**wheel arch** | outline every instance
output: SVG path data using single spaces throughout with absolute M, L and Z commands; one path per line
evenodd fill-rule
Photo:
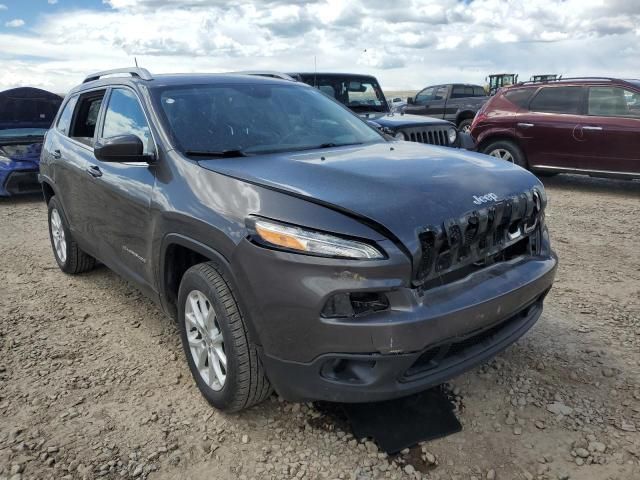
M 456 120 L 455 122 L 456 126 L 459 126 L 462 121 L 475 118 L 476 112 L 472 110 L 465 109 L 458 112 L 456 116 Z
M 481 140 L 478 144 L 477 148 L 479 153 L 484 153 L 484 149 L 492 143 L 500 141 L 506 141 L 515 144 L 519 149 L 523 156 L 524 161 L 528 169 L 529 165 L 529 161 L 521 143 L 518 138 L 513 135 L 509 133 L 504 132 L 500 132 L 486 137 Z
M 46 204 L 48 205 L 52 197 L 56 195 L 56 191 L 52 183 L 48 180 L 44 180 L 43 178 L 41 185 L 44 197 L 45 203 Z
M 185 235 L 178 233 L 170 233 L 164 236 L 161 246 L 158 275 L 160 288 L 160 297 L 163 308 L 175 321 L 177 317 L 177 301 L 179 288 L 182 277 L 187 270 L 194 265 L 206 262 L 213 262 L 229 285 L 240 307 L 251 337 L 255 343 L 259 343 L 256 331 L 245 304 L 246 300 L 239 295 L 238 282 L 229 261 L 221 252 L 207 244 Z

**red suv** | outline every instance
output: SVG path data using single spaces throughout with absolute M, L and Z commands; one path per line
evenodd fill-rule
M 471 132 L 478 145 L 478 151 L 507 160 L 540 174 L 569 173 L 581 173 L 597 176 L 625 178 L 640 178 L 640 80 L 624 80 L 609 78 L 579 78 L 541 83 L 523 83 L 504 88 L 488 101 L 475 117 Z

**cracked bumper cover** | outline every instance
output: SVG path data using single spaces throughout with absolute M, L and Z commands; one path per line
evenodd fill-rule
M 541 255 L 518 258 L 490 266 L 455 282 L 421 292 L 406 285 L 407 267 L 398 263 L 399 257 L 393 254 L 382 264 L 348 262 L 310 257 L 266 250 L 247 243 L 239 250 L 239 283 L 249 287 L 243 294 L 267 374 L 277 392 L 287 400 L 323 400 L 343 402 L 379 401 L 411 394 L 443 382 L 487 360 L 514 342 L 530 328 L 541 316 L 543 299 L 553 284 L 557 263 L 546 236 Z M 326 319 L 320 315 L 327 298 L 339 291 L 384 291 L 389 299 L 390 309 L 360 317 L 344 319 Z

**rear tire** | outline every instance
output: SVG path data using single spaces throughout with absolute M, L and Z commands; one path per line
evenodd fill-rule
M 507 140 L 499 140 L 490 143 L 482 149 L 482 153 L 507 161 L 526 169 L 528 168 L 527 162 L 523 153 L 519 147 L 514 142 Z
M 465 133 L 470 134 L 471 130 L 471 126 L 473 121 L 473 119 L 464 119 L 466 120 L 462 120 L 458 126 L 458 130 L 461 132 Z
M 193 377 L 201 393 L 210 404 L 218 409 L 230 412 L 234 412 L 250 407 L 263 401 L 271 394 L 272 388 L 258 356 L 257 348 L 250 340 L 244 319 L 233 291 L 223 274 L 213 262 L 194 265 L 184 275 L 180 285 L 178 297 L 178 316 L 181 338 L 187 361 Z
M 77 274 L 92 270 L 95 266 L 95 259 L 81 250 L 72 235 L 69 228 L 64 214 L 55 196 L 49 200 L 48 207 L 48 219 L 50 239 L 55 259 L 60 269 L 67 274 Z

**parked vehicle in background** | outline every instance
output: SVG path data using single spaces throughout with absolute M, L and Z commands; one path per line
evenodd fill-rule
M 235 412 L 266 399 L 274 388 L 284 399 L 300 401 L 370 402 L 409 395 L 441 383 L 493 357 L 528 331 L 541 316 L 544 299 L 553 283 L 557 262 L 545 223 L 546 193 L 538 178 L 520 168 L 478 154 L 388 139 L 330 98 L 300 82 L 244 75 L 153 75 L 141 68 L 94 73 L 70 92 L 44 142 L 40 175 L 47 205 L 52 252 L 61 270 L 71 275 L 90 270 L 98 260 L 132 282 L 177 320 L 185 355 L 194 380 L 205 398 L 215 407 Z
M 454 124 L 448 121 L 416 115 L 395 114 L 391 112 L 389 105 L 376 78 L 372 76 L 346 73 L 288 73 L 291 77 L 314 87 L 338 101 L 375 126 L 396 139 L 450 147 L 460 147 L 473 150 L 475 146 L 468 133 L 460 134 Z
M 469 133 L 472 121 L 477 111 L 489 99 L 482 86 L 470 84 L 445 84 L 426 87 L 414 96 L 407 99 L 408 105 L 404 108 L 405 113 L 428 116 L 448 120 L 455 124 L 461 132 Z
M 41 192 L 41 187 L 37 179 L 42 141 L 62 101 L 60 96 L 44 90 L 28 87 L 21 87 L 0 92 L 0 196 Z
M 495 95 L 498 90 L 503 87 L 515 84 L 518 82 L 518 74 L 508 73 L 504 73 L 500 74 L 491 74 L 484 79 L 488 82 L 488 95 Z
M 640 178 L 640 80 L 624 80 L 612 78 L 567 78 L 555 82 L 539 83 L 528 82 L 503 89 L 482 108 L 473 123 L 472 134 L 478 143 L 479 151 L 514 163 L 542 174 L 565 173 L 581 173 L 597 176 L 628 178 Z
M 389 107 L 391 112 L 394 113 L 402 113 L 407 104 L 407 101 L 402 99 L 401 97 L 393 97 L 388 100 Z
M 558 80 L 562 79 L 562 75 L 558 76 L 557 74 L 542 74 L 540 75 L 534 75 L 531 77 L 531 81 L 534 82 L 545 82 Z

